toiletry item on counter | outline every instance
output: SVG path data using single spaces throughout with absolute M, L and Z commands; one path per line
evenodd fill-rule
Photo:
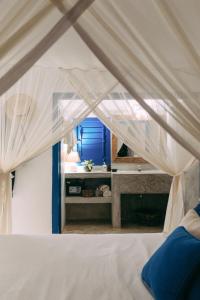
M 111 190 L 109 189 L 111 188 L 107 185 L 100 185 L 99 188 L 102 192 L 107 191 Z
M 106 165 L 104 160 L 103 167 L 103 171 L 106 172 L 107 170 L 107 165 Z
M 101 191 L 98 187 L 95 192 L 95 196 L 98 197 L 102 197 L 103 195 L 103 191 Z
M 111 195 L 111 191 L 109 190 L 105 190 L 103 193 L 103 197 L 110 197 Z
M 107 166 L 107 172 L 111 172 L 111 165 L 109 163 Z

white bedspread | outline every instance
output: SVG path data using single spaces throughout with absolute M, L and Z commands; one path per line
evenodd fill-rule
M 140 300 L 147 300 L 152 299 L 148 292 L 141 282 L 140 277 L 141 270 L 145 262 L 152 253 L 162 242 L 164 238 L 162 234 L 131 234 L 81 235 L 70 234 L 70 235 L 38 236 L 0 236 L 0 299 L 3 300 L 131 300 L 135 299 Z

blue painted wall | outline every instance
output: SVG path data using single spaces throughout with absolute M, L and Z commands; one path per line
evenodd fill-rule
M 61 233 L 61 145 L 62 144 L 58 143 L 52 147 L 52 233 L 56 234 L 57 233 Z

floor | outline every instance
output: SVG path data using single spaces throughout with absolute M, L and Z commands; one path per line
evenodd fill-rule
M 84 234 L 93 234 L 118 233 L 144 233 L 148 232 L 152 233 L 156 232 L 160 232 L 162 231 L 162 227 L 144 226 L 140 226 L 132 224 L 128 224 L 124 226 L 121 228 L 113 228 L 111 224 L 107 223 L 95 222 L 91 222 L 86 221 L 82 222 L 76 222 L 78 221 L 74 222 L 71 222 L 65 225 L 64 229 L 62 233 L 65 234 L 73 233 Z

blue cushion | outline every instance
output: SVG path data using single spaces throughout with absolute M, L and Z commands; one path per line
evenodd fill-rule
M 191 284 L 188 289 L 187 300 L 199 300 L 200 298 L 200 269 L 197 275 L 196 273 L 196 276 L 192 279 Z
M 198 214 L 200 217 L 200 202 L 194 209 Z
M 191 235 L 184 227 L 177 227 L 161 246 L 152 256 L 149 260 L 145 265 L 142 271 L 142 279 L 144 283 L 148 288 L 156 300 L 177 300 L 184 299 L 184 295 L 188 288 L 190 282 L 194 275 L 200 267 L 200 240 Z
M 187 299 L 190 300 L 199 300 L 200 298 L 200 270 L 198 270 L 198 272 L 194 277 L 192 280 L 190 287 L 188 290 L 188 292 Z M 200 217 L 200 202 L 194 209 Z

